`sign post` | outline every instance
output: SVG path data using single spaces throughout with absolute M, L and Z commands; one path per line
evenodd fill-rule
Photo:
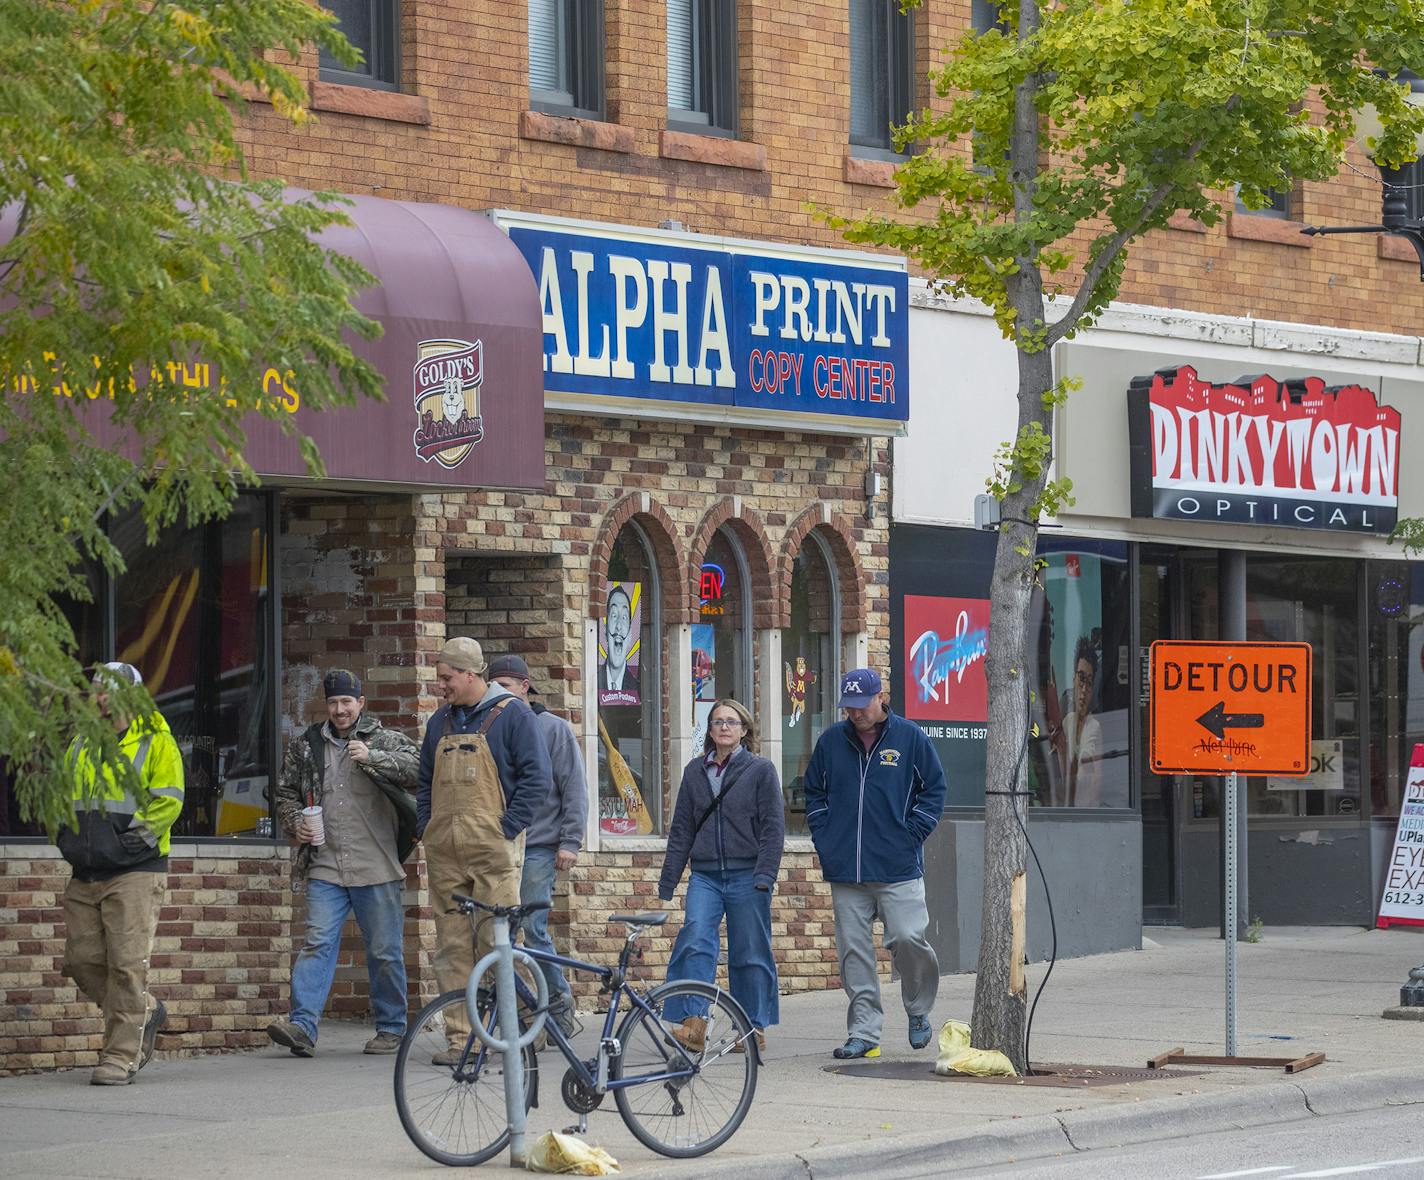
M 1311 771 L 1312 657 L 1310 645 L 1301 643 L 1158 641 L 1151 646 L 1149 767 L 1157 774 L 1225 775 L 1224 825 L 1225 981 L 1225 1057 L 1198 1057 L 1175 1048 L 1148 1061 L 1152 1069 L 1170 1063 L 1282 1066 L 1290 1074 L 1325 1060 L 1322 1053 L 1300 1058 L 1238 1058 L 1236 1037 L 1238 841 L 1237 815 L 1241 774 L 1305 778 Z

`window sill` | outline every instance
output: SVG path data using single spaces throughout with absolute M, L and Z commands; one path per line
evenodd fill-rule
M 848 153 L 843 159 L 843 178 L 847 183 L 886 188 L 895 188 L 894 172 L 897 165 L 889 161 L 863 158 Z
M 631 127 L 577 117 L 556 115 L 535 111 L 527 110 L 520 113 L 519 134 L 522 139 L 621 153 L 631 153 L 634 148 L 634 131 Z
M 310 90 L 311 110 L 333 112 L 420 125 L 429 125 L 431 121 L 427 99 L 423 96 L 320 81 L 313 81 Z
M 1421 261 L 1415 250 L 1406 239 L 1394 235 L 1380 234 L 1377 241 L 1377 254 L 1379 258 L 1408 262 L 1417 264 Z
M 1298 221 L 1255 215 L 1233 211 L 1228 218 L 1228 237 L 1239 239 L 1270 242 L 1300 248 L 1310 248 L 1314 243 L 1314 239 L 1303 234 L 1304 223 Z
M 1207 233 L 1207 227 L 1200 222 L 1192 219 L 1185 211 L 1177 211 L 1169 219 L 1167 227 L 1174 230 L 1203 234 Z
M 758 171 L 767 170 L 766 151 L 763 145 L 717 136 L 665 130 L 660 133 L 659 153 L 662 158 Z

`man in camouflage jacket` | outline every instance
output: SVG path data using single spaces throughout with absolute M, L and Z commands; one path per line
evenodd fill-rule
M 367 715 L 359 677 L 344 669 L 332 669 L 323 677 L 328 721 L 310 726 L 286 751 L 276 793 L 277 819 L 295 843 L 292 861 L 293 888 L 307 893 L 305 942 L 292 970 L 292 1010 L 289 1018 L 268 1026 L 268 1037 L 302 1058 L 314 1055 L 318 1022 L 327 998 L 345 919 L 354 912 L 364 941 L 377 1034 L 366 1046 L 367 1053 L 394 1053 L 404 1031 L 407 1005 L 401 891 L 406 876 L 402 863 L 413 848 L 416 814 L 414 795 L 419 759 L 415 742 Z M 305 816 L 303 808 L 321 807 L 320 817 Z

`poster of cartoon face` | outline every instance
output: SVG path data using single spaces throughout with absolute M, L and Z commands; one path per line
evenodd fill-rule
M 600 707 L 617 706 L 637 706 L 641 704 L 639 669 L 641 602 L 641 582 L 610 582 L 605 584 L 605 611 L 599 627 L 598 703 Z

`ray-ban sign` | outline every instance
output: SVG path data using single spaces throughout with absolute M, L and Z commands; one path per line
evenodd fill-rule
M 1311 771 L 1312 657 L 1309 643 L 1158 641 L 1151 645 L 1150 738 L 1150 768 L 1154 773 L 1237 774 L 1305 777 Z

